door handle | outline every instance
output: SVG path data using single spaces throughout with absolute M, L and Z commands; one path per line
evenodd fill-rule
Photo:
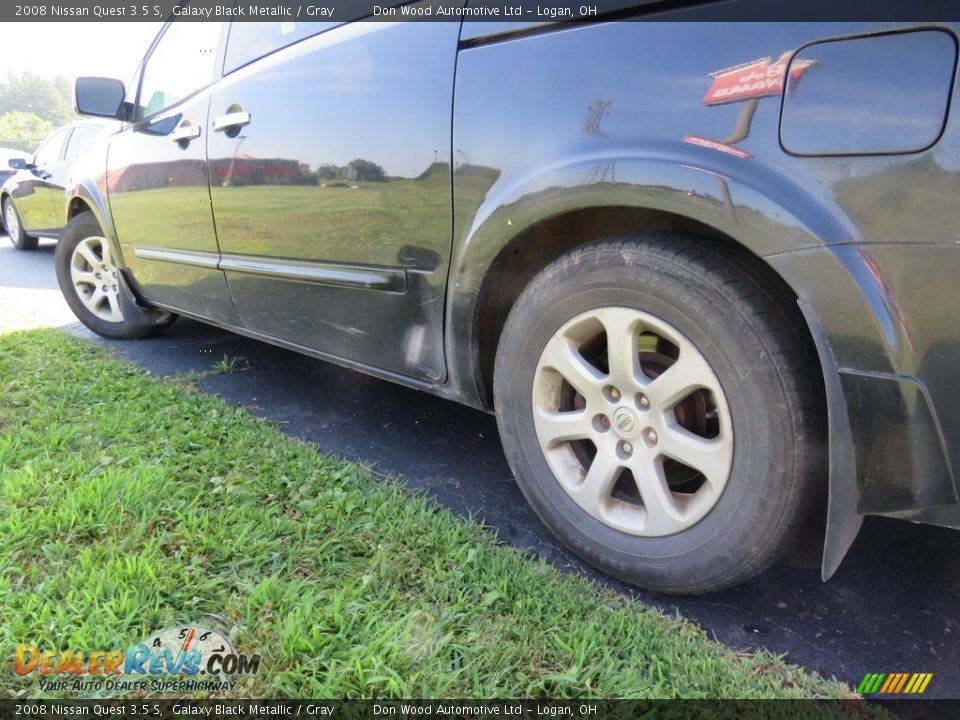
M 236 112 L 229 112 L 216 118 L 213 122 L 213 130 L 217 132 L 228 132 L 232 130 L 237 130 L 242 127 L 248 125 L 251 121 L 251 116 L 249 112 L 238 111 Z
M 201 130 L 199 126 L 186 125 L 182 125 L 171 133 L 170 137 L 172 141 L 179 143 L 187 142 L 200 136 Z

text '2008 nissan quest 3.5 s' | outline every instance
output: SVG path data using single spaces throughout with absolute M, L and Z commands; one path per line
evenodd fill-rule
M 123 126 L 77 167 L 66 197 L 69 222 L 57 249 L 56 270 L 67 301 L 84 324 L 106 337 L 136 338 L 163 328 L 181 314 L 496 413 L 506 456 L 528 501 L 545 524 L 574 552 L 612 576 L 667 593 L 705 593 L 746 580 L 775 561 L 810 515 L 826 517 L 822 575 L 832 575 L 868 513 L 959 528 L 960 392 L 960 121 L 956 112 L 957 26 L 925 23 L 696 23 L 698 5 L 686 3 L 683 22 L 634 22 L 622 8 L 613 21 L 561 24 L 459 22 L 231 23 L 173 21 L 163 26 L 130 86 L 98 77 L 77 80 L 76 105 L 82 114 L 119 119 Z

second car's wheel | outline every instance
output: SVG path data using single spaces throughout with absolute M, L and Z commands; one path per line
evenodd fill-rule
M 110 246 L 98 223 L 91 213 L 84 211 L 70 220 L 56 249 L 55 264 L 58 283 L 69 306 L 81 322 L 93 331 L 105 337 L 126 339 L 143 337 L 168 326 L 176 319 L 176 315 L 136 305 L 125 286 L 123 277 L 112 256 Z
M 27 235 L 23 228 L 19 214 L 14 204 L 10 198 L 5 198 L 3 202 L 3 216 L 5 228 L 14 248 L 18 250 L 35 250 L 38 246 L 38 238 Z
M 785 295 L 750 259 L 703 245 L 712 241 L 654 234 L 591 244 L 562 257 L 540 273 L 518 298 L 503 330 L 495 368 L 495 402 L 503 446 L 523 493 L 543 521 L 572 551 L 612 575 L 655 590 L 676 593 L 709 592 L 736 584 L 765 569 L 783 551 L 792 532 L 819 498 L 824 476 L 822 393 L 815 365 Z

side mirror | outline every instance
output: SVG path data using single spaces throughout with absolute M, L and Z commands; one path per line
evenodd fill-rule
M 115 79 L 94 77 L 79 77 L 75 83 L 75 108 L 78 114 L 99 117 L 118 118 L 124 103 L 125 89 L 123 82 Z
M 27 169 L 28 164 L 26 160 L 22 158 L 11 158 L 8 162 L 9 167 L 16 170 L 22 170 Z

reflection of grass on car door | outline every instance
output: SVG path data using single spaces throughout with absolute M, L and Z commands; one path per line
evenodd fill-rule
M 214 197 L 218 221 L 218 232 L 243 253 L 388 264 L 383 250 L 396 250 L 410 239 L 436 238 L 435 242 L 449 238 L 449 192 L 441 194 L 427 192 L 410 181 L 358 185 L 357 189 L 302 186 L 274 186 L 229 188 L 218 190 Z
M 274 185 L 215 187 L 213 193 L 218 232 L 232 253 L 388 265 L 399 263 L 393 254 L 406 244 L 444 252 L 452 238 L 449 176 L 438 172 L 424 178 L 376 182 L 332 183 L 326 187 L 307 185 Z M 210 238 L 212 227 L 203 213 L 197 213 L 198 188 L 173 187 L 141 191 L 119 196 L 126 218 L 135 219 L 136 245 L 150 245 L 156 238 L 182 249 L 196 249 Z M 465 223 L 493 180 L 482 174 L 458 178 L 457 206 Z

